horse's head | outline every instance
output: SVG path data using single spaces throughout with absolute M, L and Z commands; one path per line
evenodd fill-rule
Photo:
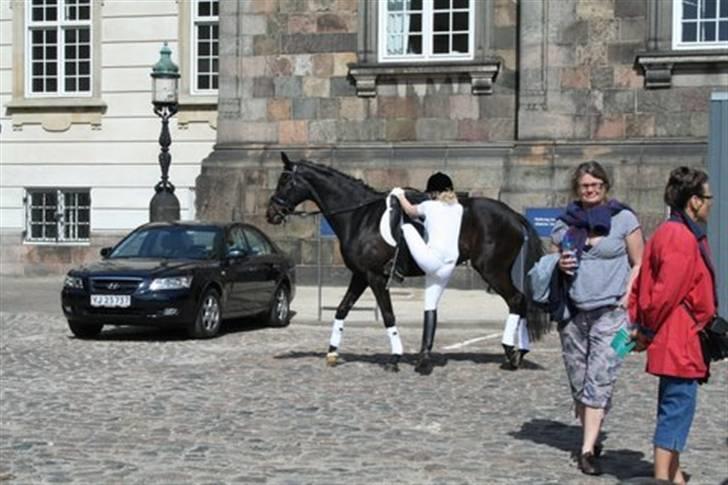
M 277 184 L 275 192 L 270 198 L 268 208 L 266 214 L 267 221 L 272 224 L 281 224 L 285 219 L 295 208 L 299 204 L 304 201 L 312 198 L 311 187 L 302 177 L 298 172 L 299 165 L 289 160 L 285 153 L 281 152 L 281 157 L 284 167 Z

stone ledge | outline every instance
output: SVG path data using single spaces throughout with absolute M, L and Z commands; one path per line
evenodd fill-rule
M 7 112 L 11 117 L 14 130 L 22 130 L 23 124 L 41 124 L 46 131 L 56 132 L 68 130 L 72 124 L 90 124 L 93 129 L 99 129 L 102 121 L 102 116 L 106 111 L 108 105 L 99 97 L 54 97 L 52 98 L 16 98 L 6 104 Z
M 178 104 L 178 112 L 177 114 L 178 128 L 187 130 L 189 123 L 200 122 L 207 122 L 213 130 L 217 128 L 217 96 L 203 95 L 205 96 L 180 96 Z
M 641 67 L 645 77 L 644 87 L 648 89 L 657 88 L 667 88 L 671 87 L 672 74 L 684 72 L 711 73 L 718 71 L 728 71 L 728 50 L 721 50 L 711 51 L 707 50 L 697 51 L 655 51 L 638 53 L 635 60 L 635 64 Z
M 349 64 L 349 74 L 355 81 L 358 97 L 376 97 L 376 84 L 381 79 L 414 79 L 443 78 L 456 75 L 468 76 L 471 81 L 471 91 L 473 95 L 492 94 L 494 82 L 500 69 L 500 61 L 493 59 L 478 63 L 418 64 L 407 63 L 387 64 Z

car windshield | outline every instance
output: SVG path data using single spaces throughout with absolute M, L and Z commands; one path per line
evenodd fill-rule
M 133 233 L 121 242 L 110 254 L 109 258 L 153 258 L 176 259 L 211 259 L 217 257 L 223 236 L 222 229 L 214 227 L 190 227 L 172 226 L 170 227 L 157 227 L 140 230 Z

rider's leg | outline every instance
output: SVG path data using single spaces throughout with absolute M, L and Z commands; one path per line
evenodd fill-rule
M 415 261 L 422 270 L 427 274 L 436 272 L 443 266 L 443 262 L 426 244 L 415 228 L 410 224 L 403 224 L 402 231 L 412 256 Z

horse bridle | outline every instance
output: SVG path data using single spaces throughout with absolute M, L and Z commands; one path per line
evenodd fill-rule
M 295 205 L 279 196 L 274 193 L 269 199 L 284 210 L 281 211 L 284 219 L 289 215 L 309 216 L 322 214 L 326 217 L 342 213 L 350 212 L 372 204 L 381 200 L 381 198 L 373 198 L 353 206 L 331 211 L 325 211 L 321 210 L 315 211 L 295 211 Z M 291 184 L 295 186 L 297 182 L 305 184 L 318 206 L 322 207 L 324 206 L 320 197 L 314 186 L 306 180 L 296 176 L 297 165 L 294 165 L 293 169 L 284 169 L 280 175 L 288 174 L 291 179 Z

